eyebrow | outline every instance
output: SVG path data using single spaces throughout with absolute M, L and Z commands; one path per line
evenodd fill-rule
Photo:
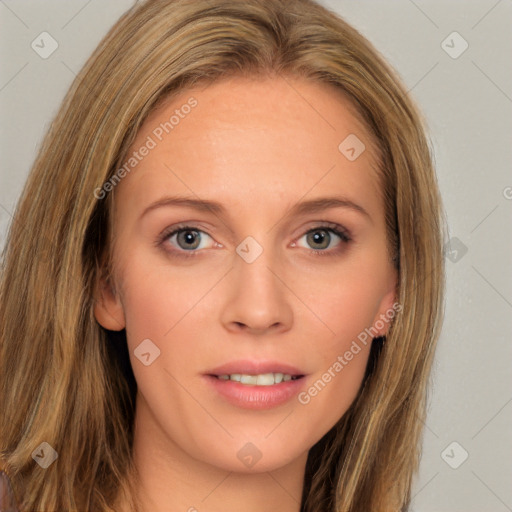
M 310 213 L 314 213 L 333 208 L 343 208 L 358 212 L 372 221 L 370 214 L 360 205 L 344 197 L 328 196 L 300 202 L 293 205 L 286 216 L 302 215 Z M 151 211 L 163 207 L 184 207 L 193 209 L 203 212 L 209 212 L 219 216 L 226 215 L 226 208 L 220 203 L 216 201 L 203 199 L 196 199 L 188 197 L 176 196 L 163 198 L 153 203 L 146 208 L 141 215 L 141 218 Z

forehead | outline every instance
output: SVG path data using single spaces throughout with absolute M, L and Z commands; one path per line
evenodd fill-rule
M 235 77 L 204 86 L 188 89 L 162 101 L 144 122 L 128 152 L 127 159 L 146 145 L 151 147 L 117 188 L 116 195 L 130 194 L 143 204 L 156 199 L 165 192 L 182 193 L 229 202 L 246 202 L 250 198 L 266 198 L 285 202 L 298 200 L 302 195 L 338 191 L 368 197 L 369 202 L 379 193 L 376 149 L 370 134 L 353 104 L 339 89 L 327 84 L 285 77 L 258 79 Z M 365 148 L 356 159 L 347 158 L 352 145 L 358 152 Z

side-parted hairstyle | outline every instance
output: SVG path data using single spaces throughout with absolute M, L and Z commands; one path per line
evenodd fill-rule
M 374 343 L 365 378 L 357 397 L 345 415 L 308 453 L 301 512 L 405 512 L 411 499 L 411 482 L 419 463 L 431 365 L 442 322 L 444 293 L 444 216 L 424 120 L 396 73 L 358 31 L 332 12 L 310 0 L 149 0 L 133 5 L 110 30 L 75 79 L 43 141 L 11 223 L 2 260 L 0 294 L 0 459 L 11 480 L 21 510 L 74 511 L 110 511 L 120 495 L 131 497 L 129 480 L 136 385 L 129 365 L 124 330 L 117 336 L 99 326 L 93 314 L 95 287 L 100 276 L 110 275 L 112 194 L 98 200 L 96 191 L 118 171 L 142 123 L 159 102 L 196 85 L 207 85 L 230 76 L 301 78 L 334 86 L 347 95 L 363 119 L 380 157 L 379 172 L 391 258 L 398 269 L 397 300 L 401 306 L 382 345 Z M 31 454 L 44 440 L 58 452 L 58 459 L 45 470 L 35 463 Z

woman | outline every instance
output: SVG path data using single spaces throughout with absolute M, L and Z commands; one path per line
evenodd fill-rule
M 441 324 L 443 295 L 442 208 L 422 118 L 394 73 L 368 41 L 339 17 L 311 1 L 149 0 L 133 7 L 117 22 L 78 75 L 44 141 L 24 191 L 9 234 L 2 275 L 0 315 L 2 415 L 0 457 L 21 510 L 181 510 L 392 511 L 408 509 L 412 477 L 418 465 L 428 377 Z

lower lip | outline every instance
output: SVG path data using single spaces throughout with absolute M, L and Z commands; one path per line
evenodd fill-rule
M 269 386 L 261 386 L 241 384 L 240 382 L 229 380 L 223 380 L 207 374 L 205 377 L 209 384 L 230 403 L 240 408 L 261 410 L 274 408 L 287 402 L 297 395 L 304 386 L 305 380 L 304 376 L 298 379 L 279 383 Z

